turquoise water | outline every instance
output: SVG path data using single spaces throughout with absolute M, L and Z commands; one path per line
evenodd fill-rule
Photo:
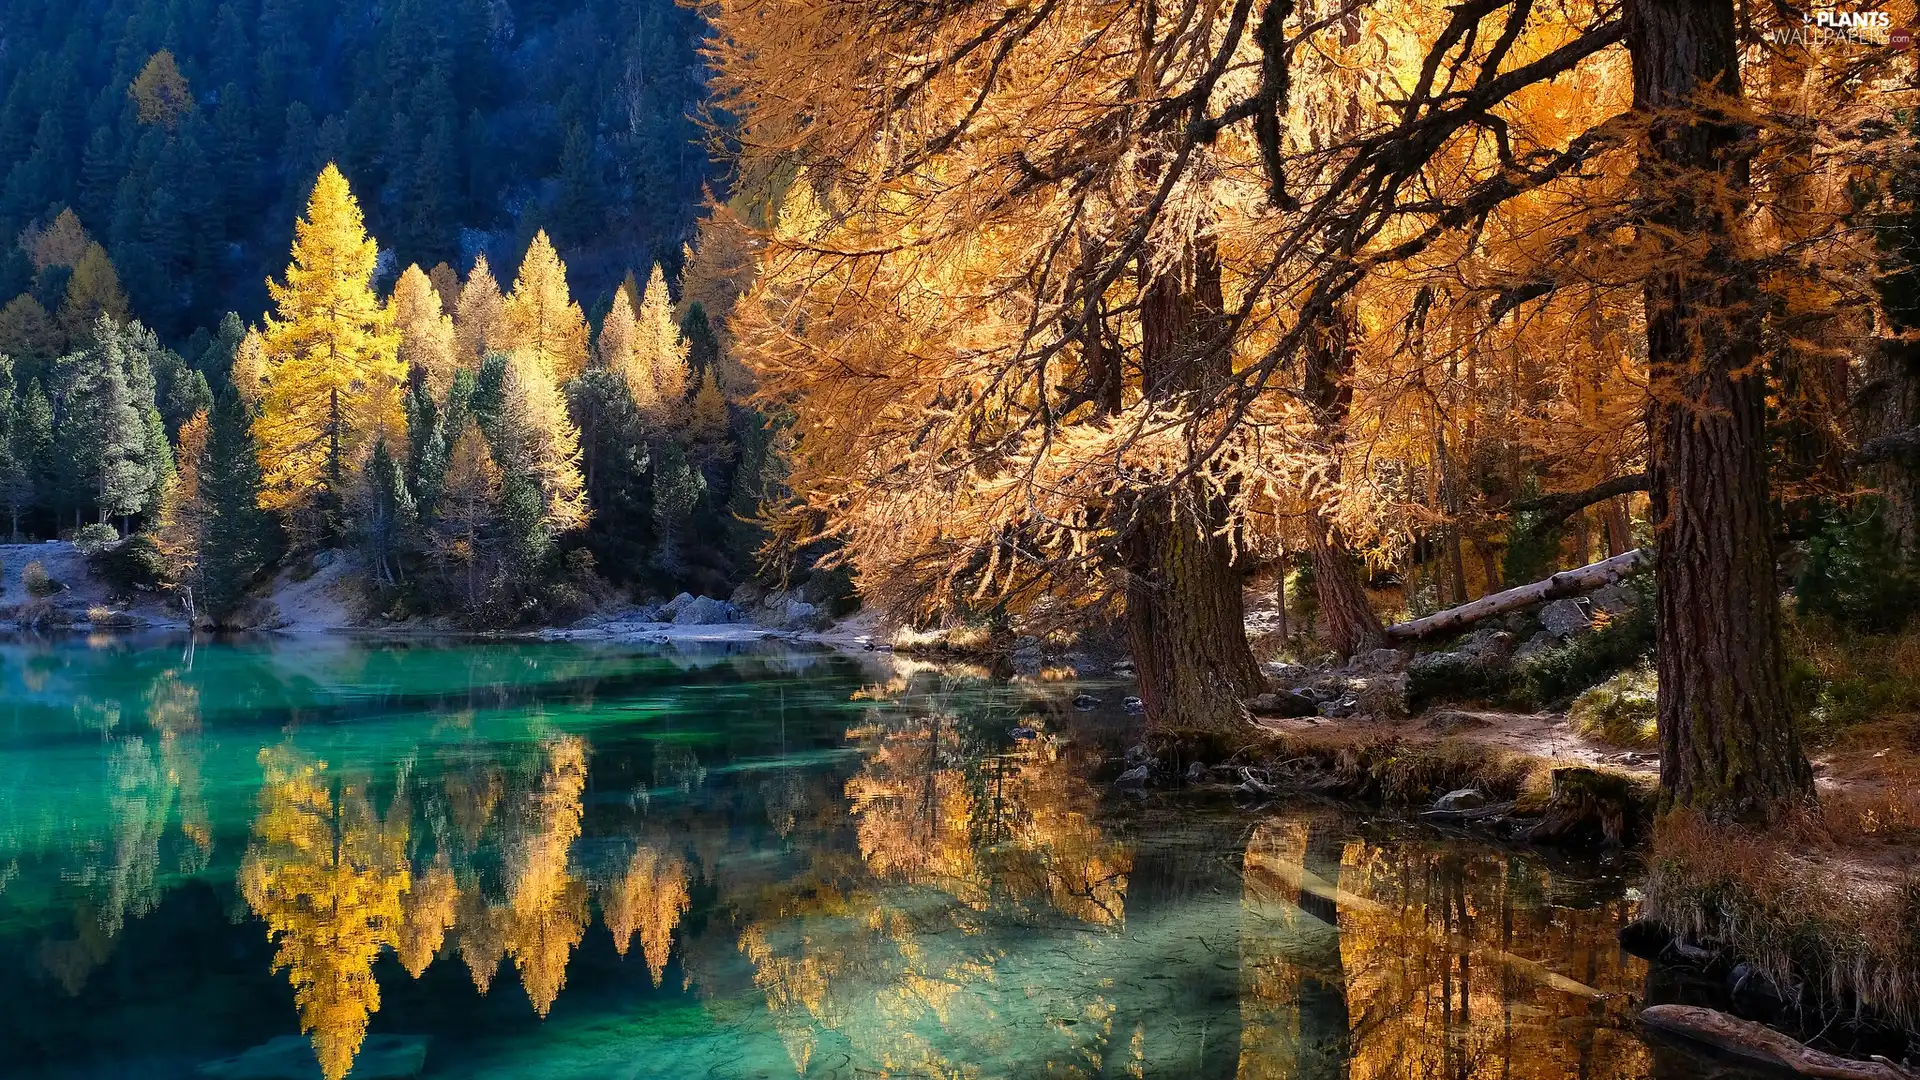
M 0 644 L 0 1074 L 28 1077 L 340 1076 L 394 1069 L 447 1077 L 1285 1077 L 1608 1078 L 1671 1074 L 1683 1067 L 1639 1039 L 1631 1019 L 1647 973 L 1614 942 L 1634 908 L 1628 881 L 1602 866 L 1565 865 L 1318 804 L 1249 811 L 1203 796 L 1107 797 L 1086 778 L 1137 735 L 1122 714 L 1071 707 L 1083 689 L 1117 703 L 1121 685 L 1010 685 L 872 658 L 758 645 L 711 651 L 534 643 L 397 644 L 322 637 L 213 644 L 96 640 Z

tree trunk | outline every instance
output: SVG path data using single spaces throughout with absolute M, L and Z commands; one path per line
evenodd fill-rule
M 1481 597 L 1468 603 L 1388 627 L 1382 633 L 1385 638 L 1395 641 L 1415 640 L 1445 633 L 1456 633 L 1482 620 L 1549 600 L 1582 595 L 1641 571 L 1648 565 L 1650 555 L 1641 548 L 1586 566 L 1556 573 L 1545 579 Z
M 1233 551 L 1223 531 L 1227 511 L 1222 499 L 1204 490 L 1197 481 L 1177 490 L 1148 491 L 1133 498 L 1123 543 L 1129 635 L 1142 701 L 1150 726 L 1229 727 L 1243 719 L 1242 699 L 1265 688 L 1247 640 L 1241 576 L 1233 564 Z M 1195 246 L 1181 266 L 1152 273 L 1140 299 L 1142 392 L 1149 398 L 1168 398 L 1209 386 L 1228 374 L 1226 351 L 1211 348 L 1223 309 L 1218 263 L 1209 247 Z
M 1744 187 L 1741 130 L 1725 116 L 1675 114 L 1705 89 L 1733 96 L 1740 89 L 1733 0 L 1637 0 L 1630 42 L 1636 109 L 1658 113 L 1640 159 L 1643 189 L 1653 206 L 1649 236 L 1670 235 L 1709 245 L 1704 254 L 1653 254 L 1645 297 L 1652 403 L 1649 408 L 1650 500 L 1655 524 L 1662 805 L 1700 808 L 1716 818 L 1762 820 L 1811 793 L 1811 773 L 1798 741 L 1784 690 L 1767 482 L 1766 385 L 1756 365 L 1759 311 L 1750 276 L 1741 265 L 1710 186 Z
M 1379 642 L 1383 631 L 1378 616 L 1373 612 L 1355 569 L 1353 558 L 1332 528 L 1317 511 L 1309 511 L 1308 518 L 1313 545 L 1316 595 L 1329 647 L 1342 656 L 1350 656 Z

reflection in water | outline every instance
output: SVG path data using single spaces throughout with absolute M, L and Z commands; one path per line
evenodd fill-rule
M 1631 908 L 1620 882 L 1573 877 L 1524 856 L 1314 807 L 1250 817 L 1229 808 L 1105 802 L 1085 778 L 1123 732 L 1063 705 L 1072 687 L 1011 689 L 921 670 L 878 682 L 845 666 L 808 673 L 800 655 L 660 660 L 550 646 L 282 651 L 203 645 L 189 668 L 175 651 L 54 650 L 1 659 L 0 890 L 1 1043 L 28 1045 L 43 1027 L 132 1024 L 92 974 L 118 962 L 137 986 L 151 963 L 201 974 L 155 1013 L 181 1009 L 168 1062 L 228 1055 L 298 1025 L 328 1080 L 347 1075 L 370 1030 L 460 1034 L 435 1043 L 429 1072 L 468 1076 L 602 1076 L 644 1060 L 659 1075 L 1150 1076 L 1373 1080 L 1625 1080 L 1660 1073 L 1629 1021 L 1645 972 L 1614 945 Z M 139 1040 L 101 1051 L 98 1073 L 138 1075 Z M 205 957 L 246 952 L 230 934 L 272 950 L 227 974 Z M 74 1046 L 47 1040 L 38 1074 L 59 1077 Z M 501 977 L 517 981 L 531 1006 L 481 1000 Z M 171 938 L 133 935 L 141 920 L 172 923 Z M 431 968 L 456 954 L 468 977 Z M 227 979 L 248 1005 L 220 1004 Z M 16 951 L 32 968 L 4 975 Z
M 325 762 L 305 761 L 295 748 L 280 746 L 261 751 L 260 760 L 265 776 L 251 843 L 240 867 L 239 884 L 249 906 L 267 925 L 267 932 L 277 945 L 273 967 L 285 971 L 294 989 L 301 1030 L 309 1034 L 326 1080 L 344 1077 L 366 1036 L 368 1017 L 381 1005 L 371 967 L 383 948 L 395 944 L 402 919 L 401 900 L 411 881 L 404 857 L 408 821 L 395 815 L 384 821 L 374 812 L 364 782 L 329 776 Z

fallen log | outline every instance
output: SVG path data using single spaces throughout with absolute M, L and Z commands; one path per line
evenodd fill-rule
M 1814 1050 L 1792 1038 L 1763 1025 L 1707 1008 L 1677 1005 L 1652 1005 L 1641 1012 L 1641 1020 L 1648 1026 L 1685 1037 L 1742 1057 L 1784 1067 L 1800 1074 L 1825 1080 L 1915 1080 L 1920 1074 L 1882 1058 L 1865 1061 L 1844 1058 Z
M 1485 619 L 1546 601 L 1585 594 L 1649 568 L 1652 564 L 1652 552 L 1646 548 L 1637 548 L 1593 564 L 1557 573 L 1546 579 L 1485 596 L 1465 604 L 1385 628 L 1384 635 L 1388 640 L 1407 641 L 1456 631 Z

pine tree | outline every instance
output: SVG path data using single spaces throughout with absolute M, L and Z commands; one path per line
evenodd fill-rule
M 47 498 L 52 485 L 52 458 L 54 442 L 52 405 L 36 378 L 17 399 L 9 427 L 9 467 L 0 477 L 0 498 L 4 500 L 8 512 L 11 535 L 18 537 L 20 519 L 37 503 Z
M 417 521 L 413 499 L 406 482 L 401 463 L 392 453 L 384 437 L 377 439 L 362 471 L 356 510 L 358 529 L 379 586 L 399 585 L 405 579 L 400 565 L 400 555 Z
M 266 476 L 266 505 L 307 519 L 302 525 L 322 535 L 337 535 L 340 504 L 352 464 L 380 436 L 403 437 L 404 421 L 400 388 L 405 373 L 397 357 L 399 337 L 372 289 L 378 247 L 366 234 L 361 211 L 340 171 L 330 163 L 318 177 L 304 217 L 296 222 L 294 244 L 284 283 L 268 282 L 278 315 L 269 318 L 263 335 L 267 386 L 254 427 Z
M 668 423 L 676 422 L 691 388 L 688 364 L 689 347 L 673 317 L 672 303 L 661 267 L 656 263 L 653 268 L 636 316 L 634 374 L 629 382 L 643 384 L 651 380 L 656 419 Z M 641 398 L 636 390 L 636 403 Z
M 457 362 L 453 320 L 443 311 L 440 295 L 427 275 L 416 265 L 409 265 L 396 283 L 389 305 L 399 337 L 398 358 L 407 370 L 409 381 L 425 384 L 434 395 L 443 395 L 450 386 Z
M 202 530 L 198 555 L 204 594 L 196 601 L 217 625 L 224 625 L 243 601 L 246 588 L 269 561 L 272 545 L 272 522 L 260 508 L 263 476 L 247 410 L 236 394 L 224 393 L 216 402 L 209 418 L 206 449 L 199 465 L 198 492 Z
M 528 354 L 562 383 L 578 374 L 587 364 L 587 327 L 580 307 L 571 300 L 564 266 L 542 229 L 535 236 L 523 260 L 503 312 L 503 338 L 498 347 Z
M 459 291 L 455 317 L 456 345 L 464 362 L 477 362 L 489 352 L 502 348 L 504 300 L 484 254 L 478 256 L 465 284 Z
M 713 370 L 709 368 L 701 378 L 699 389 L 691 403 L 687 439 L 691 450 L 702 464 L 715 462 L 726 456 L 728 449 L 728 407 Z
M 160 482 L 149 441 L 150 432 L 128 381 L 129 360 L 124 338 L 107 317 L 102 316 L 91 347 L 61 359 L 57 371 L 61 383 L 55 431 L 56 452 L 67 482 L 77 522 L 83 501 L 93 504 L 102 523 L 115 516 L 130 516 L 148 508 Z
M 705 489 L 705 482 L 700 472 L 691 467 L 683 450 L 673 443 L 667 443 L 658 455 L 653 476 L 653 499 L 652 516 L 656 543 L 655 560 L 657 568 L 670 579 L 685 579 L 691 568 L 690 549 L 696 532 L 695 515 Z

